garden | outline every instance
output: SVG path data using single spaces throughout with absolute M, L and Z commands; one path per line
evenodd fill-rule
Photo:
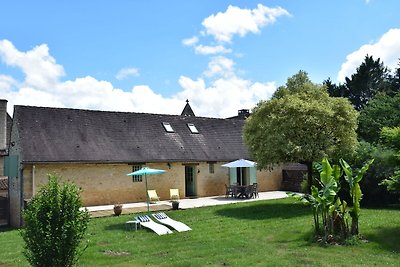
M 263 266 L 396 266 L 400 261 L 400 243 L 397 239 L 400 235 L 400 208 L 370 209 L 363 208 L 359 221 L 359 228 L 365 239 L 358 244 L 334 245 L 321 245 L 314 242 L 311 238 L 313 231 L 311 209 L 293 198 L 251 202 L 166 212 L 170 217 L 188 224 L 194 230 L 186 232 L 160 236 L 148 230 L 129 231 L 125 229 L 125 222 L 131 219 L 134 214 L 91 219 L 81 245 L 87 246 L 79 260 L 78 266 L 235 266 L 242 265 Z M 29 266 L 23 254 L 24 243 L 18 230 L 3 230 L 0 234 L 0 266 Z

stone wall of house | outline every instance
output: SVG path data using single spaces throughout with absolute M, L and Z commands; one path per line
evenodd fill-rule
M 38 191 L 42 185 L 47 183 L 49 173 L 59 175 L 63 179 L 60 181 L 72 181 L 82 189 L 81 195 L 85 206 L 124 203 L 143 201 L 146 199 L 145 190 L 145 181 L 143 176 L 143 182 L 133 182 L 132 176 L 125 175 L 132 172 L 132 165 L 124 164 L 37 164 L 34 166 L 24 167 L 24 198 L 31 198 L 33 190 Z M 148 189 L 155 189 L 161 199 L 168 199 L 170 186 L 174 188 L 182 188 L 184 180 L 179 183 L 177 172 L 172 166 L 170 171 L 166 164 L 145 164 L 151 168 L 168 169 L 165 174 L 151 175 L 147 175 Z M 33 187 L 32 182 L 32 178 L 35 182 Z
M 4 173 L 4 156 L 0 155 L 0 178 L 2 178 Z
M 24 166 L 24 198 L 27 199 L 31 198 L 33 194 L 39 190 L 42 185 L 47 183 L 49 173 L 55 173 L 62 177 L 62 181 L 70 180 L 82 188 L 82 198 L 85 206 L 135 202 L 146 200 L 144 176 L 142 182 L 134 182 L 131 176 L 125 174 L 132 172 L 132 165 L 124 164 L 70 164 L 40 164 Z M 210 173 L 209 164 L 205 162 L 193 164 L 185 163 L 150 163 L 146 164 L 147 167 L 166 170 L 165 174 L 147 175 L 148 189 L 155 189 L 162 201 L 170 199 L 170 194 L 169 189 L 174 188 L 178 188 L 180 193 L 180 198 L 185 198 L 185 165 L 190 165 L 195 167 L 195 175 L 196 195 L 199 197 L 219 195 L 225 194 L 225 184 L 229 184 L 229 173 L 228 169 L 220 166 L 225 162 L 220 162 L 214 163 L 214 173 Z M 277 168 L 271 172 L 258 171 L 257 175 L 260 191 L 268 191 L 280 189 L 281 177 L 281 170 Z
M 9 177 L 9 186 L 8 190 L 9 202 L 9 220 L 10 226 L 14 227 L 18 227 L 22 225 L 22 220 L 21 211 L 23 204 L 21 197 L 21 190 L 23 182 L 21 175 L 21 170 L 22 166 L 19 162 L 23 161 L 20 144 L 19 139 L 20 141 L 19 129 L 15 126 L 18 122 L 18 118 L 14 116 L 12 129 L 11 130 L 11 143 L 9 149 L 9 155 L 18 155 L 18 173 L 17 177 Z
M 282 176 L 282 167 L 280 166 L 275 166 L 271 171 L 265 170 L 261 171 L 257 170 L 257 180 L 259 188 L 259 191 L 270 191 L 281 190 Z

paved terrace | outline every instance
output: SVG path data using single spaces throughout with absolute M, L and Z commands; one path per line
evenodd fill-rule
M 282 191 L 270 191 L 268 192 L 259 192 L 259 197 L 250 199 L 241 199 L 222 196 L 216 196 L 197 198 L 190 198 L 180 199 L 179 208 L 184 209 L 195 208 L 207 206 L 211 206 L 228 204 L 240 202 L 247 202 L 263 200 L 278 199 L 287 197 L 286 192 Z M 97 217 L 110 216 L 114 214 L 113 209 L 114 205 L 105 205 L 103 206 L 94 206 L 86 207 L 89 211 L 91 213 L 91 217 Z M 122 214 L 126 214 L 143 212 L 147 212 L 147 207 L 146 202 L 139 202 L 135 203 L 129 203 L 123 204 L 123 209 Z M 150 211 L 168 210 L 172 209 L 172 204 L 168 199 L 163 201 L 159 201 L 150 205 Z

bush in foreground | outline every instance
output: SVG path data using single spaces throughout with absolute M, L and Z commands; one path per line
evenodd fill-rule
M 39 192 L 32 199 L 23 215 L 25 223 L 25 228 L 20 232 L 25 242 L 25 249 L 24 254 L 28 261 L 33 266 L 74 266 L 83 250 L 78 247 L 83 238 L 86 231 L 89 218 L 89 212 L 80 210 L 82 204 L 80 196 L 80 191 L 75 184 L 69 183 L 60 184 L 56 175 L 49 175 L 49 183 L 41 188 Z

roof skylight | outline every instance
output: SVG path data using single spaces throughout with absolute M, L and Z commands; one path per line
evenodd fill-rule
M 192 133 L 199 133 L 199 132 L 195 126 L 194 124 L 190 123 L 187 124 L 187 125 L 191 132 Z
M 175 132 L 174 131 L 171 125 L 169 124 L 171 123 L 163 122 L 162 124 L 166 132 L 171 133 Z

